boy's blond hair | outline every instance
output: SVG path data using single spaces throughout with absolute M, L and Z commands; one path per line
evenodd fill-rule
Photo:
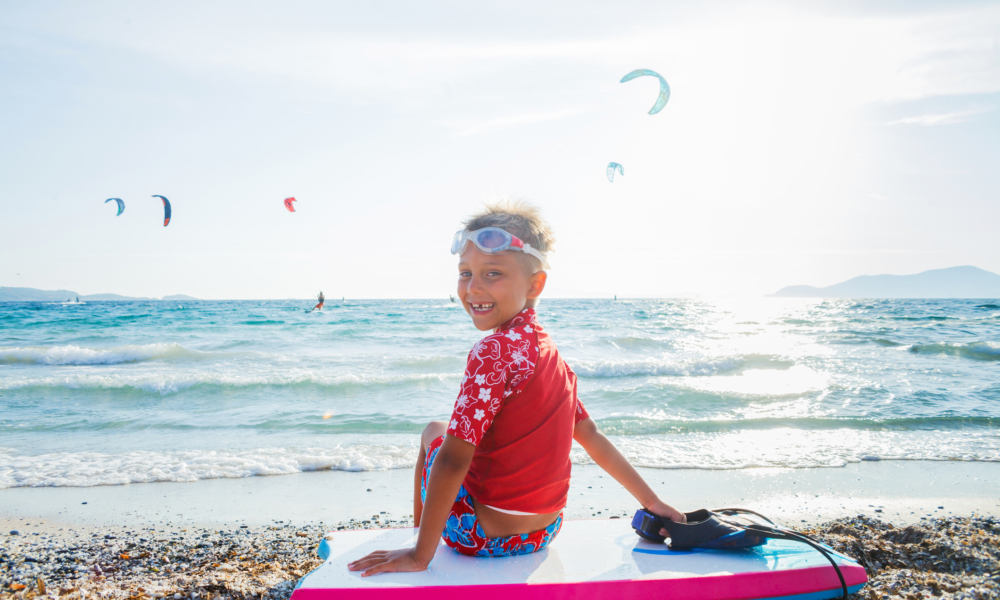
M 464 222 L 465 230 L 472 231 L 487 227 L 498 227 L 519 238 L 525 243 L 545 255 L 553 249 L 555 239 L 551 229 L 542 217 L 538 208 L 522 200 L 502 199 L 485 203 L 484 210 L 472 216 Z M 517 259 L 526 267 L 529 274 L 550 268 L 546 261 L 540 261 L 527 253 L 516 252 Z

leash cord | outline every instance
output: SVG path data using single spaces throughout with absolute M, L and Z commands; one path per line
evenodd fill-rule
M 730 516 L 735 516 L 739 513 L 746 513 L 755 515 L 770 523 L 773 527 L 754 523 L 749 526 L 737 523 L 729 523 L 729 524 L 762 534 L 761 536 L 776 539 L 783 539 L 807 544 L 818 551 L 828 560 L 835 570 L 842 588 L 842 599 L 847 600 L 849 594 L 847 584 L 840 568 L 836 561 L 822 544 L 803 534 L 780 527 L 767 517 L 751 510 L 735 508 L 726 508 L 713 511 Z

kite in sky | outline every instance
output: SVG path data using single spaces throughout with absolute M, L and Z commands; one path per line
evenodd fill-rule
M 670 94 L 670 89 L 668 84 L 662 76 L 652 70 L 642 69 L 638 69 L 631 72 L 622 78 L 620 82 L 623 83 L 642 76 L 650 76 L 658 78 L 660 83 L 660 91 L 656 102 L 649 112 L 650 116 L 657 113 L 667 104 Z
M 284 205 L 288 211 L 292 212 L 296 212 L 294 207 L 292 203 L 297 201 L 293 196 L 288 198 L 284 199 Z
M 623 176 L 624 174 L 622 165 L 618 163 L 614 162 L 610 162 L 607 167 L 607 176 L 609 181 L 613 182 L 614 175 L 616 170 Z
M 161 199 L 163 203 L 164 207 L 164 228 L 169 224 L 171 217 L 171 207 L 170 203 L 166 197 L 159 195 L 154 195 L 151 197 L 157 197 Z
M 116 216 L 120 216 L 125 209 L 125 205 L 122 199 L 118 198 L 110 198 L 105 201 L 105 203 L 113 201 L 117 201 L 118 209 Z

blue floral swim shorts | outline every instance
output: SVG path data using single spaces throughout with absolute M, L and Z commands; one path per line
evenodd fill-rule
M 553 523 L 546 528 L 531 533 L 499 538 L 487 538 L 478 522 L 472 499 L 463 485 L 459 490 L 458 495 L 448 517 L 442 537 L 447 545 L 459 553 L 472 556 L 489 557 L 509 556 L 532 553 L 545 548 L 556 536 L 561 528 L 563 517 L 562 512 Z M 426 502 L 426 489 L 429 472 L 444 440 L 443 436 L 433 441 L 428 450 L 423 470 L 421 484 L 421 500 Z

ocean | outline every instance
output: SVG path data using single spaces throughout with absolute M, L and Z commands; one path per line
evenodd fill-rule
M 109 485 L 279 475 L 318 470 L 362 471 L 412 468 L 422 426 L 450 414 L 469 349 L 481 337 L 459 305 L 445 300 L 353 300 L 330 302 L 322 313 L 306 313 L 313 301 L 0 303 L 0 487 Z M 826 300 L 761 298 L 757 299 L 542 300 L 538 317 L 578 376 L 580 397 L 601 428 L 635 465 L 661 469 L 839 468 L 865 460 L 1000 461 L 1000 302 L 977 300 Z M 577 465 L 590 462 L 577 447 L 571 456 Z

